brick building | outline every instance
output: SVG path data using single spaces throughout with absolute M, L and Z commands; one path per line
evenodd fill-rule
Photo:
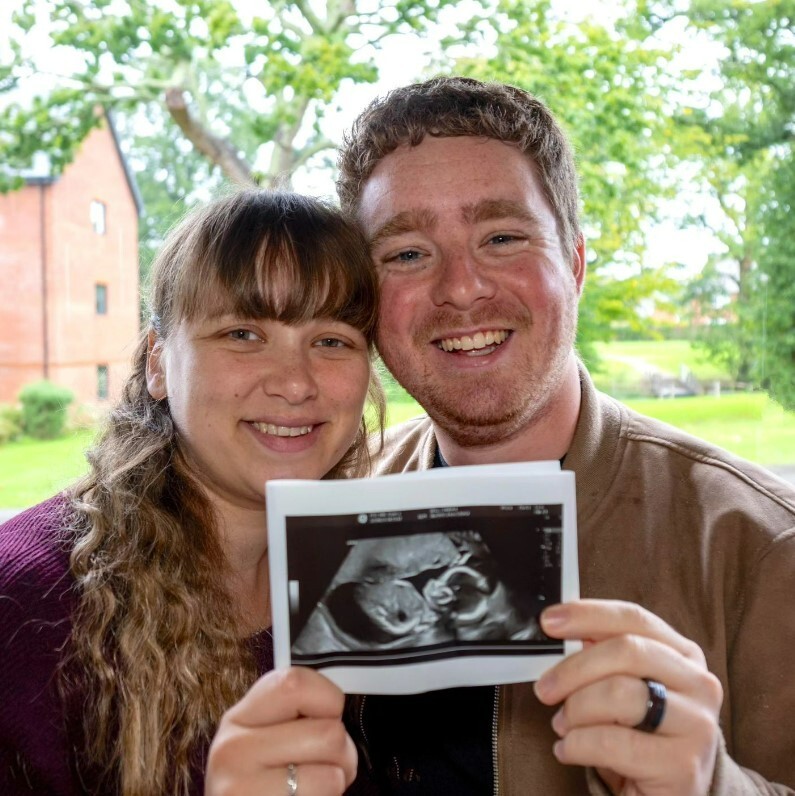
M 0 198 L 0 403 L 12 403 L 24 385 L 45 378 L 74 391 L 76 404 L 101 404 L 116 397 L 129 371 L 129 362 L 139 327 L 138 223 L 141 206 L 138 191 L 122 154 L 110 118 L 85 139 L 75 159 L 58 178 L 48 174 L 46 168 L 35 168 L 26 174 L 26 186 Z

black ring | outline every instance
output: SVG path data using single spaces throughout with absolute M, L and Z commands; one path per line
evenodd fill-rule
M 661 724 L 665 713 L 667 700 L 667 693 L 664 685 L 656 681 L 644 678 L 648 691 L 647 709 L 644 717 L 641 722 L 634 726 L 634 729 L 644 732 L 651 733 L 655 732 Z

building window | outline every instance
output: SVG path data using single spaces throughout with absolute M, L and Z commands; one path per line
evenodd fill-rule
M 95 300 L 96 314 L 101 315 L 106 315 L 108 310 L 107 305 L 107 286 L 103 284 L 95 284 Z
M 109 395 L 109 373 L 107 365 L 97 365 L 97 397 L 100 399 L 107 399 Z
M 94 232 L 100 235 L 104 235 L 106 231 L 106 205 L 102 202 L 93 199 L 90 204 L 90 221 Z

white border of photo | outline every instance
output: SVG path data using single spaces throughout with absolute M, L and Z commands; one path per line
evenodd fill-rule
M 275 669 L 283 669 L 292 665 L 289 615 L 286 518 L 292 516 L 323 516 L 467 506 L 494 506 L 561 504 L 563 516 L 560 593 L 563 603 L 579 598 L 575 486 L 574 473 L 560 469 L 559 462 L 531 462 L 525 463 L 438 468 L 433 470 L 390 475 L 377 478 L 321 481 L 295 480 L 270 481 L 266 487 Z M 331 664 L 318 670 L 347 693 L 388 694 L 407 694 L 454 687 L 491 685 L 535 681 L 547 669 L 581 647 L 581 642 L 566 640 L 563 644 L 563 654 L 542 653 L 492 656 L 468 653 L 443 659 L 415 663 L 346 665 Z

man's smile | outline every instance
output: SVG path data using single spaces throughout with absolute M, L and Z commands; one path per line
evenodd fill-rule
M 503 343 L 511 334 L 510 330 L 501 329 L 497 330 L 479 331 L 472 335 L 463 335 L 454 337 L 440 338 L 434 342 L 439 349 L 449 352 L 459 351 L 470 352 L 474 351 L 487 353 Z

